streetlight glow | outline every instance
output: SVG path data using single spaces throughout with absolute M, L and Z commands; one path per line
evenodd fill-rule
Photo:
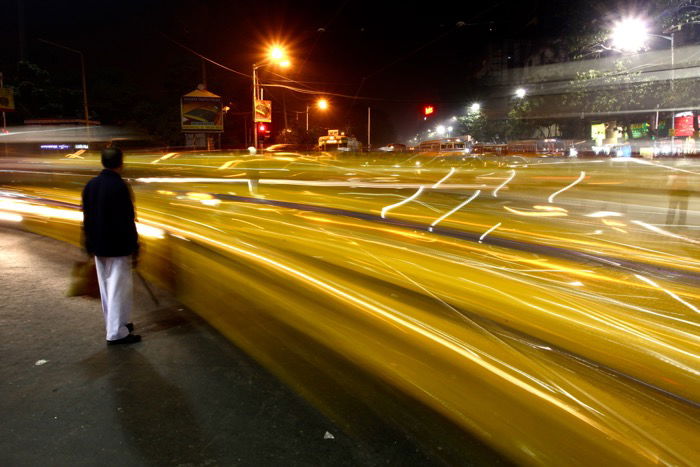
M 446 130 L 445 126 L 443 125 L 438 125 L 436 128 L 436 132 L 441 135 L 445 134 Z
M 472 103 L 470 107 L 470 111 L 474 113 L 479 112 L 481 107 L 479 103 Z
M 527 91 L 523 88 L 518 88 L 515 92 L 516 97 L 521 98 L 521 99 L 525 97 L 527 93 Z
M 623 51 L 630 52 L 637 52 L 645 48 L 649 36 L 647 26 L 644 21 L 638 18 L 625 18 L 615 23 L 611 33 L 611 40 L 613 48 Z
M 269 52 L 269 56 L 273 61 L 278 62 L 282 61 L 285 56 L 285 52 L 283 48 L 280 46 L 272 46 Z
M 327 109 L 329 105 L 327 99 L 322 98 L 317 101 L 317 105 L 318 109 L 322 110 L 326 110 Z

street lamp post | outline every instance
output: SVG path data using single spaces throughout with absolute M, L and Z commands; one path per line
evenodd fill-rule
M 327 100 L 323 98 L 321 98 L 316 102 L 316 106 L 319 110 L 323 110 L 323 111 L 327 110 L 329 105 Z M 307 103 L 305 112 L 306 116 L 306 131 L 308 134 L 309 128 L 309 115 L 311 106 Z
M 252 67 L 252 82 L 253 86 L 252 113 L 253 140 L 254 146 L 257 150 L 258 146 L 258 128 L 256 124 L 256 104 L 258 100 L 262 100 L 263 96 L 263 91 L 258 78 L 258 69 L 269 64 L 276 64 L 284 68 L 288 67 L 290 65 L 290 61 L 285 58 L 285 52 L 283 48 L 278 46 L 273 46 L 269 51 L 269 56 L 266 63 L 258 64 L 254 63 Z
M 39 39 L 40 41 L 53 46 L 67 50 L 71 52 L 76 53 L 80 56 L 81 66 L 82 85 L 83 91 L 83 99 L 84 121 L 88 134 L 89 139 L 89 123 L 88 100 L 87 95 L 86 76 L 85 69 L 84 56 L 82 52 L 78 50 L 59 44 L 43 39 Z

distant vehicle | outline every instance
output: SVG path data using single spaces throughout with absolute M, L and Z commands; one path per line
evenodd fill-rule
M 506 146 L 506 151 L 509 153 L 526 153 L 541 154 L 564 155 L 569 155 L 571 149 L 574 145 L 574 141 L 554 138 L 550 138 L 547 139 L 511 141 Z
M 377 150 L 384 152 L 403 152 L 407 151 L 407 147 L 405 144 L 397 143 L 391 143 L 386 146 L 382 147 L 381 147 Z
M 447 138 L 424 141 L 419 144 L 417 148 L 417 152 L 429 152 L 448 153 L 452 152 L 467 153 L 471 152 L 470 136 L 463 136 L 465 137 L 453 138 Z
M 338 130 L 329 130 L 328 135 L 320 137 L 318 146 L 321 151 L 361 151 L 361 144 L 356 138 L 347 136 L 343 133 L 339 133 Z
M 282 144 L 276 144 L 266 147 L 263 152 L 275 153 L 284 152 L 311 152 L 317 149 L 313 145 L 301 144 L 284 143 Z

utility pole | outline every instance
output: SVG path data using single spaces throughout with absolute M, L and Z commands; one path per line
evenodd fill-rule
M 258 143 L 257 126 L 255 122 L 256 118 L 256 102 L 258 98 L 258 94 L 257 87 L 258 89 L 257 78 L 257 70 L 258 66 L 255 64 L 253 64 L 252 74 L 253 86 L 252 112 L 253 142 L 253 146 L 257 151 Z
M 7 133 L 6 126 L 6 114 L 4 110 L 2 113 L 3 133 Z M 4 73 L 0 72 L 0 90 L 2 89 L 4 85 L 3 78 L 3 74 Z M 3 151 L 5 156 L 7 156 L 7 143 L 3 143 Z
M 371 147 L 371 108 L 369 105 L 367 109 L 368 110 L 367 127 L 367 138 L 368 152 L 370 151 Z
M 38 40 L 50 45 L 67 50 L 71 52 L 76 53 L 80 56 L 82 81 L 83 97 L 84 123 L 86 128 L 88 140 L 90 139 L 89 122 L 88 100 L 87 95 L 86 75 L 85 68 L 84 56 L 82 52 L 78 50 L 56 43 L 42 39 Z

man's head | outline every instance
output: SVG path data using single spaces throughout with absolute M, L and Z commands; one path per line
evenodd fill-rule
M 123 154 L 120 148 L 114 147 L 110 147 L 102 150 L 101 157 L 102 164 L 105 168 L 114 170 L 122 168 L 123 164 Z

